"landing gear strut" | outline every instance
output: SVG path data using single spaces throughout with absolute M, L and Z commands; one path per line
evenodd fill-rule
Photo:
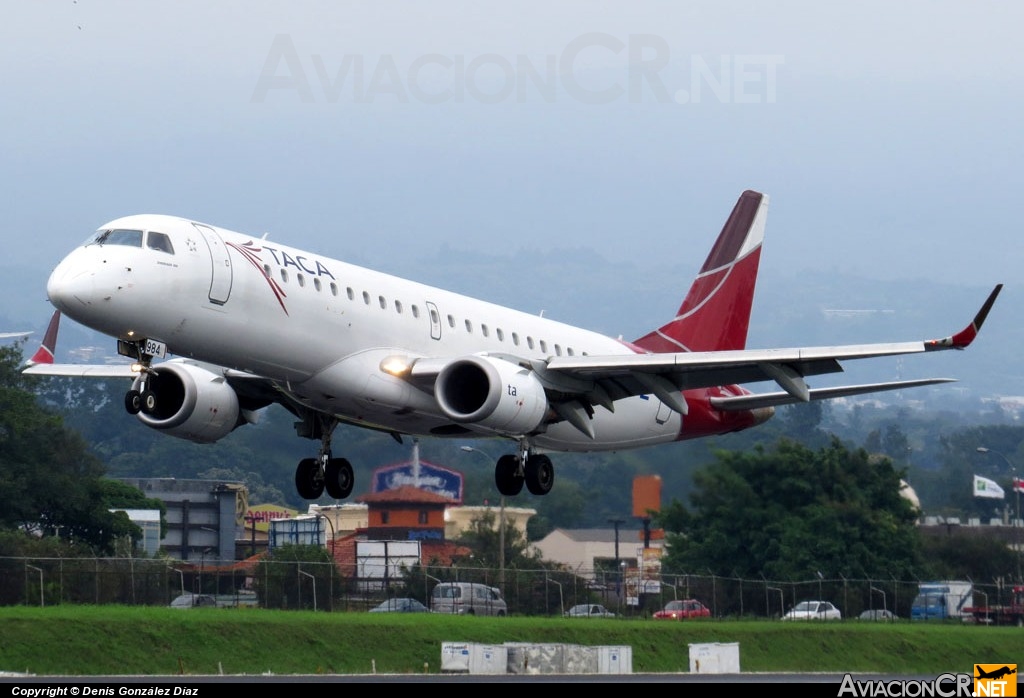
M 141 366 L 140 380 L 137 389 L 134 385 L 126 394 L 124 400 L 125 410 L 132 415 L 137 415 L 140 411 L 152 415 L 157 409 L 157 398 L 155 392 L 148 390 L 151 367 L 153 356 L 142 351 L 142 342 L 119 342 L 119 353 L 136 359 Z
M 330 447 L 333 431 L 338 424 L 337 420 L 329 419 L 323 426 L 321 433 L 321 446 L 317 457 L 302 459 L 298 464 L 295 475 L 295 481 L 297 492 L 302 498 L 311 500 L 320 498 L 325 490 L 332 499 L 345 499 L 351 494 L 354 484 L 354 471 L 348 459 L 332 457 Z

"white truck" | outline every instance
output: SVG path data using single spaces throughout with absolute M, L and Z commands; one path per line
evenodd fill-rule
M 968 620 L 974 617 L 970 610 L 973 605 L 973 592 L 972 583 L 968 581 L 935 581 L 920 583 L 918 593 L 911 606 L 911 621 L 939 621 L 951 619 Z

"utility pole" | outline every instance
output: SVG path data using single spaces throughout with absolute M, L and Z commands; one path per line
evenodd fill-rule
M 615 561 L 614 559 L 617 583 L 617 591 L 621 596 L 623 577 L 622 570 L 620 564 L 619 539 L 619 526 L 625 521 L 621 519 L 608 519 L 609 523 L 613 524 L 614 528 L 614 549 Z

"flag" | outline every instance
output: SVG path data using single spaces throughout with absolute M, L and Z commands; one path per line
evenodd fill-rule
M 1024 479 L 1017 477 L 1013 477 L 1013 488 L 1014 492 L 1019 493 L 1024 493 Z
M 1001 499 L 1004 498 L 1004 491 L 997 483 L 990 479 L 975 475 L 974 478 L 974 496 L 978 497 L 997 498 Z

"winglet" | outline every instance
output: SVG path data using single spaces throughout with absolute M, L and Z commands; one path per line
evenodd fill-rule
M 1002 288 L 1003 284 L 998 284 L 989 295 L 985 302 L 970 324 L 959 332 L 949 337 L 938 340 L 931 340 L 925 343 L 926 351 L 945 349 L 963 349 L 970 345 L 976 337 Z
M 26 363 L 26 367 L 41 364 L 53 364 L 58 330 L 59 326 L 60 310 L 55 310 L 52 316 L 41 344 L 39 348 L 35 353 Z

